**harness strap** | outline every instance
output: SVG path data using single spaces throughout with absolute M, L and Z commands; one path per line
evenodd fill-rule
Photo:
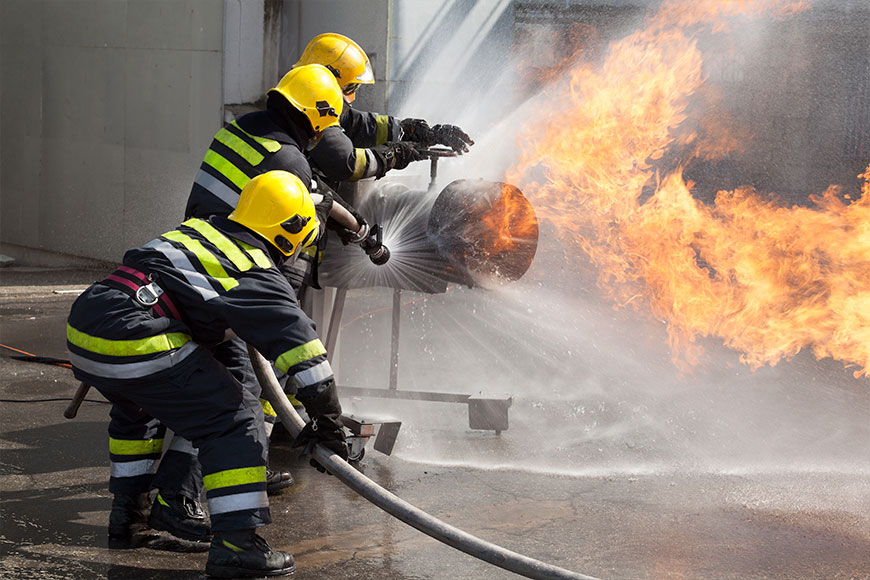
M 122 290 L 129 295 L 137 302 L 144 307 L 153 309 L 156 314 L 161 317 L 170 317 L 180 321 L 181 315 L 168 294 L 159 287 L 156 282 L 156 276 L 152 274 L 147 275 L 138 270 L 125 266 L 120 266 L 117 270 L 105 278 L 102 283 L 114 288 Z

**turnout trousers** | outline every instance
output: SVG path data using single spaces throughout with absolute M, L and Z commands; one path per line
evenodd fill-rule
M 147 377 L 125 381 L 112 380 L 102 384 L 92 378 L 93 385 L 113 404 L 109 429 L 112 470 L 109 489 L 114 493 L 142 493 L 151 489 L 153 465 L 160 456 L 163 435 L 167 427 L 197 448 L 213 531 L 221 531 L 253 528 L 271 523 L 266 492 L 267 441 L 263 427 L 263 412 L 256 395 L 245 389 L 208 349 L 200 346 L 182 362 L 166 370 Z M 187 478 L 197 476 L 188 469 Z

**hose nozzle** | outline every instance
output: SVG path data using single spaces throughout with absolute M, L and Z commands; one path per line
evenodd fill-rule
M 372 262 L 376 265 L 383 265 L 390 259 L 390 250 L 383 244 L 382 237 L 382 227 L 376 224 L 371 227 L 368 235 L 359 245 L 369 257 Z

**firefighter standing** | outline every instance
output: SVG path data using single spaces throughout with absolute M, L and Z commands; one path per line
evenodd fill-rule
M 68 347 L 75 377 L 97 388 L 113 404 L 109 428 L 114 531 L 131 534 L 143 526 L 154 462 L 158 460 L 166 427 L 189 440 L 198 449 L 214 535 L 205 572 L 220 578 L 290 574 L 296 569 L 291 554 L 272 550 L 254 530 L 271 522 L 266 487 L 267 442 L 258 397 L 243 386 L 211 352 L 231 331 L 256 348 L 299 383 L 298 397 L 312 421 L 308 431 L 346 459 L 347 449 L 339 419 L 341 412 L 331 368 L 312 321 L 299 308 L 295 295 L 278 266 L 297 258 L 301 250 L 315 241 L 321 221 L 304 185 L 294 174 L 275 170 L 254 178 L 244 188 L 236 208 L 227 218 L 189 219 L 175 230 L 125 254 L 122 268 L 85 291 L 72 305 L 67 328 Z M 125 514 L 127 530 L 119 528 Z
M 230 215 L 239 199 L 239 194 L 251 178 L 272 170 L 282 170 L 292 173 L 308 186 L 312 177 L 311 169 L 303 151 L 311 139 L 325 128 L 338 123 L 343 103 L 340 90 L 332 74 L 322 66 L 312 65 L 292 70 L 267 94 L 267 109 L 245 115 L 219 130 L 212 141 L 196 176 L 187 204 L 185 218 L 205 218 Z M 168 532 L 179 538 L 199 543 L 199 548 L 206 548 L 211 534 L 207 518 L 200 504 L 202 481 L 196 448 L 183 437 L 176 436 L 164 455 L 152 484 L 157 491 L 148 520 L 149 527 Z M 250 363 L 244 341 L 237 338 L 219 343 L 212 353 L 249 391 L 259 393 L 260 388 Z M 296 289 L 301 286 L 315 247 L 313 243 L 292 260 L 282 264 L 281 269 Z M 290 472 L 270 469 L 267 473 L 267 491 L 271 493 L 293 484 Z M 276 415 L 267 402 L 261 401 L 266 413 L 267 437 L 276 420 Z M 317 208 L 320 213 L 328 214 L 332 201 L 328 194 Z
M 299 67 L 314 64 L 323 65 L 334 74 L 342 90 L 345 104 L 340 120 L 340 125 L 327 128 L 308 154 L 313 168 L 319 171 L 331 182 L 352 181 L 370 177 L 381 178 L 391 169 L 403 169 L 411 162 L 427 158 L 421 149 L 438 144 L 446 145 L 460 153 L 468 151 L 468 146 L 475 144 L 466 133 L 454 125 L 436 125 L 431 128 L 425 120 L 412 118 L 401 120 L 391 116 L 355 110 L 351 105 L 355 99 L 355 93 L 362 84 L 373 84 L 375 80 L 370 61 L 363 49 L 350 38 L 336 33 L 324 33 L 311 40 L 294 66 Z

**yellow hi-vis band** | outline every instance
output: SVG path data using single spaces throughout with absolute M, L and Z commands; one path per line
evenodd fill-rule
M 183 333 L 167 333 L 141 339 L 127 340 L 113 340 L 92 336 L 78 330 L 67 324 L 67 340 L 73 345 L 91 352 L 113 356 L 137 356 L 169 351 L 180 347 L 189 342 L 192 337 Z
M 350 181 L 360 180 L 365 174 L 368 164 L 368 158 L 365 149 L 356 148 L 354 149 L 355 157 L 355 164 L 353 173 L 349 178 Z
M 389 136 L 390 118 L 386 115 L 376 115 L 376 145 L 380 145 L 387 142 Z
M 208 274 L 222 285 L 226 291 L 238 286 L 238 281 L 229 276 L 214 254 L 205 249 L 199 241 L 193 239 L 179 231 L 176 230 L 163 234 L 163 237 L 169 240 L 178 242 L 182 244 L 196 256 L 202 264 Z
M 320 339 L 316 339 L 287 351 L 280 355 L 275 362 L 275 366 L 284 373 L 288 373 L 291 367 L 320 355 L 326 354 L 326 350 Z
M 251 245 L 239 240 L 237 240 L 238 245 L 243 248 L 254 261 L 258 267 L 266 269 L 271 268 L 273 264 L 264 251 Z
M 111 438 L 109 440 L 109 450 L 111 454 L 118 455 L 142 455 L 157 454 L 161 453 L 164 441 L 164 438 L 143 440 L 122 440 Z
M 253 263 L 239 248 L 235 243 L 204 220 L 193 218 L 182 223 L 182 225 L 189 227 L 195 230 L 213 244 L 241 271 L 247 271 L 253 267 Z
M 274 153 L 280 150 L 282 146 L 279 141 L 253 135 L 245 131 L 238 125 L 236 121 L 232 121 L 231 124 L 240 131 L 259 144 L 270 153 Z
M 254 483 L 266 483 L 266 466 L 256 466 L 226 470 L 203 476 L 203 483 L 206 490 L 211 490 Z
M 217 141 L 225 145 L 247 161 L 250 165 L 255 166 L 259 164 L 264 158 L 264 156 L 243 140 L 226 129 L 222 129 L 214 136 Z
M 222 156 L 212 150 L 208 150 L 203 161 L 232 181 L 241 191 L 250 179 L 246 174 Z
M 269 401 L 261 398 L 259 400 L 265 416 L 270 417 L 277 417 L 277 414 L 273 407 Z

